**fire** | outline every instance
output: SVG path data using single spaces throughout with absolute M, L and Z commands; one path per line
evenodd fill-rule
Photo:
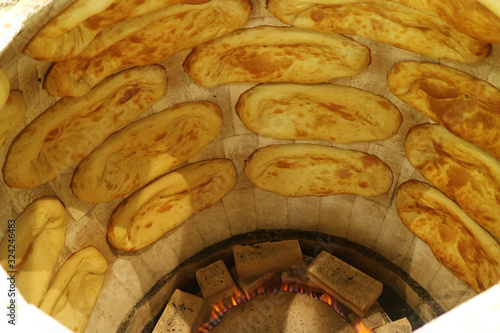
M 355 329 L 356 333 L 368 333 L 372 332 L 372 330 L 365 327 L 363 323 L 360 321 L 355 327 Z
M 260 294 L 273 292 L 274 293 L 281 291 L 293 292 L 307 295 L 315 299 L 321 300 L 333 307 L 335 311 L 341 315 L 346 321 L 342 306 L 338 301 L 329 294 L 315 291 L 304 285 L 296 283 L 281 283 L 281 285 L 270 286 L 268 287 L 260 286 L 252 292 L 248 292 L 242 293 L 237 287 L 235 290 L 235 294 L 228 298 L 219 301 L 211 305 L 212 310 L 209 317 L 205 320 L 204 324 L 200 327 L 198 332 L 207 333 L 220 322 L 225 313 L 231 308 L 249 300 Z M 372 331 L 367 329 L 362 326 L 359 330 L 357 325 L 356 330 L 357 333 L 368 333 Z

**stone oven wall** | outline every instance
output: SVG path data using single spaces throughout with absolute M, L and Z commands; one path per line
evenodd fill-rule
M 376 155 L 390 166 L 394 175 L 392 188 L 385 195 L 369 198 L 352 195 L 340 195 L 321 197 L 287 198 L 256 188 L 243 174 L 244 161 L 255 149 L 269 145 L 294 142 L 266 138 L 253 133 L 244 126 L 234 112 L 234 107 L 240 94 L 253 86 L 252 84 L 229 84 L 210 89 L 202 88 L 190 80 L 181 65 L 188 52 L 175 55 L 161 62 L 166 69 L 169 80 L 166 95 L 142 116 L 153 114 L 177 103 L 198 100 L 207 100 L 220 105 L 223 115 L 223 127 L 218 137 L 189 163 L 212 158 L 227 158 L 234 161 L 238 174 L 238 184 L 220 202 L 190 219 L 149 247 L 136 252 L 117 251 L 107 244 L 105 233 L 110 214 L 122 199 L 96 205 L 82 202 L 73 195 L 69 187 L 74 167 L 50 182 L 30 190 L 12 189 L 0 180 L 0 223 L 18 215 L 31 201 L 44 195 L 55 195 L 64 203 L 70 216 L 65 247 L 59 265 L 73 252 L 87 245 L 95 245 L 110 263 L 103 289 L 89 323 L 88 332 L 110 332 L 115 330 L 132 308 L 155 283 L 182 263 L 204 249 L 234 236 L 257 230 L 291 229 L 318 232 L 347 239 L 375 251 L 402 269 L 430 293 L 443 309 L 448 310 L 474 296 L 474 292 L 435 259 L 427 245 L 405 228 L 396 213 L 394 199 L 397 186 L 407 180 L 414 179 L 425 181 L 406 159 L 404 151 L 404 140 L 409 129 L 416 124 L 428 122 L 427 118 L 392 95 L 385 83 L 385 76 L 396 62 L 407 60 L 433 61 L 425 57 L 361 38 L 355 38 L 371 48 L 372 64 L 356 77 L 334 80 L 335 83 L 361 88 L 386 97 L 398 107 L 403 116 L 403 122 L 398 133 L 387 141 L 335 146 L 359 150 Z M 44 92 L 40 84 L 51 63 L 38 62 L 21 53 L 22 48 L 38 28 L 71 1 L 47 1 L 20 1 L 15 7 L 18 16 L 11 16 L 12 21 L 0 25 L 15 33 L 1 35 L 3 52 L 0 64 L 6 70 L 11 81 L 11 87 L 22 91 L 28 103 L 27 115 L 22 127 L 18 128 L 0 151 L 0 163 L 3 163 L 10 143 L 19 131 L 56 100 Z M 491 56 L 480 63 L 469 65 L 443 60 L 442 63 L 467 72 L 500 87 L 500 48 L 495 45 Z M 282 25 L 265 9 L 264 1 L 254 1 L 249 27 L 267 24 Z M 15 37 L 18 22 L 24 23 L 23 8 L 30 16 L 19 34 Z M 318 144 L 333 145 L 325 142 L 313 141 Z M 2 228 L 0 238 L 7 232 Z M 13 39 L 6 43 L 5 38 Z

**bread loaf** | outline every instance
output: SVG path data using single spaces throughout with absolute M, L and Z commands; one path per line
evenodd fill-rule
M 270 146 L 256 150 L 247 160 L 244 169 L 246 176 L 259 188 L 287 197 L 316 196 L 325 196 L 344 193 L 356 194 L 363 196 L 377 196 L 385 193 L 390 189 L 392 182 L 392 170 L 376 156 L 357 151 L 312 144 L 287 144 Z
M 235 109 L 237 114 L 245 125 L 253 131 L 261 135 L 278 139 L 326 140 L 341 143 L 350 143 L 364 141 L 384 140 L 392 136 L 398 131 L 402 118 L 398 109 L 385 98 L 360 89 L 330 84 L 315 84 L 311 85 L 282 83 L 284 84 L 261 84 L 247 91 L 240 96 Z
M 57 62 L 52 66 L 44 81 L 43 86 L 49 95 L 56 96 L 80 96 L 86 93 L 94 86 L 109 75 L 129 67 L 153 64 L 181 51 L 186 50 L 217 37 L 242 27 L 247 21 L 251 7 L 248 0 L 212 0 L 204 4 L 195 5 L 185 4 L 172 5 L 135 19 L 116 24 L 97 35 L 87 47 L 77 56 L 63 61 Z
M 178 165 L 188 160 L 199 152 L 215 138 L 221 129 L 221 113 L 218 106 L 209 102 L 188 102 L 173 106 L 163 111 L 134 122 L 111 136 L 81 162 L 75 171 L 71 184 L 72 192 L 81 200 L 93 203 L 106 202 L 126 195 L 134 191 Z
M 10 82 L 4 70 L 0 66 L 0 148 L 2 148 L 12 131 L 20 125 L 24 119 L 26 107 L 25 100 L 20 90 L 14 90 L 10 91 Z
M 398 190 L 396 199 L 397 211 L 402 221 L 409 230 L 428 244 L 437 260 L 450 270 L 461 280 L 467 284 L 475 291 L 479 293 L 495 285 L 500 279 L 500 245 L 491 235 L 473 220 L 452 200 L 440 191 L 428 184 L 416 181 L 410 181 L 401 185 Z
M 295 0 L 267 0 L 267 7 L 281 22 L 298 27 L 325 33 L 351 34 L 390 44 L 399 48 L 425 55 L 434 58 L 447 58 L 452 60 L 470 63 L 479 61 L 489 54 L 491 47 L 487 42 L 481 41 L 467 34 L 473 29 L 466 28 L 458 29 L 456 25 L 465 24 L 469 27 L 480 25 L 477 36 L 492 28 L 487 24 L 478 23 L 484 19 L 498 27 L 497 32 L 488 34 L 493 36 L 495 40 L 500 38 L 500 23 L 494 21 L 490 12 L 484 11 L 464 10 L 463 5 L 457 2 L 469 2 L 468 7 L 478 7 L 469 0 L 463 0 L 443 3 L 439 0 L 421 1 L 409 0 L 385 1 L 387 0 L 357 1 L 317 0 L 313 1 Z M 470 14 L 475 14 L 479 20 L 471 20 L 466 17 Z
M 44 311 L 69 329 L 74 332 L 84 332 L 91 314 L 102 288 L 107 268 L 107 262 L 100 252 L 94 246 L 88 246 L 72 254 L 59 269 L 52 282 L 40 305 L 40 309 Z
M 486 150 L 493 155 L 500 159 L 500 148 L 497 144 L 500 140 L 500 90 L 487 82 L 465 73 L 442 65 L 436 64 L 412 62 L 403 62 L 395 65 L 387 77 L 387 82 L 390 89 L 394 94 L 406 103 L 420 111 L 432 120 L 447 128 L 453 134 Z
M 167 79 L 164 69 L 157 65 L 138 67 L 117 74 L 107 79 L 84 96 L 77 98 L 62 98 L 31 122 L 14 140 L 7 155 L 3 170 L 4 181 L 7 185 L 18 188 L 32 188 L 49 181 L 74 164 L 80 161 L 105 140 L 106 137 L 135 119 L 163 95 L 166 89 Z
M 455 136 L 440 125 L 424 124 L 412 128 L 408 134 L 405 147 L 407 157 L 411 164 L 431 183 L 454 200 L 468 215 L 495 236 L 500 238 L 500 162 L 494 157 L 483 150 Z
M 206 87 L 213 87 L 219 84 L 237 82 L 278 82 L 317 83 L 327 81 L 337 77 L 353 76 L 360 73 L 371 61 L 369 50 L 366 46 L 344 36 L 333 34 L 323 34 L 291 27 L 282 27 L 261 26 L 257 27 L 239 30 L 196 47 L 184 61 L 184 69 L 194 81 Z
M 47 290 L 66 239 L 66 230 L 68 218 L 65 208 L 58 199 L 51 197 L 43 197 L 32 202 L 15 220 L 15 239 L 7 234 L 0 243 L 0 262 L 5 271 L 16 271 L 16 286 L 26 301 L 38 307 Z
M 237 177 L 233 163 L 229 160 L 221 159 L 216 159 L 194 163 L 160 177 L 132 194 L 115 209 L 108 224 L 107 237 L 109 244 L 118 249 L 129 251 L 138 250 L 150 245 L 167 233 L 194 215 L 218 202 L 236 185 Z
M 26 45 L 24 52 L 34 59 L 53 62 L 68 59 L 76 56 L 85 49 L 98 33 L 116 24 L 146 15 L 172 4 L 182 3 L 193 4 L 205 3 L 210 0 L 146 0 L 142 1 L 128 0 L 77 0 L 71 3 L 68 7 L 45 24 Z M 133 20 L 127 24 L 133 24 Z

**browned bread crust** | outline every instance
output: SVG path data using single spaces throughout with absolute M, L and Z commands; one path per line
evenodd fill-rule
M 90 44 L 75 57 L 55 63 L 46 76 L 43 86 L 49 95 L 56 96 L 81 96 L 106 77 L 114 73 L 127 68 L 152 64 L 184 50 L 187 50 L 202 43 L 240 28 L 247 22 L 251 7 L 249 0 L 212 0 L 206 3 L 197 5 L 182 4 L 172 5 L 135 19 L 116 24 L 105 30 L 95 37 Z
M 449 269 L 461 280 L 466 283 L 474 290 L 479 293 L 495 285 L 500 279 L 500 246 L 494 237 L 481 227 L 473 220 L 452 200 L 440 191 L 428 184 L 416 181 L 410 181 L 401 185 L 398 190 L 396 199 L 397 211 L 402 221 L 409 230 L 429 245 L 436 259 Z
M 395 65 L 388 75 L 387 80 L 388 86 L 395 95 L 408 104 L 421 112 L 434 121 L 445 127 L 455 135 L 484 149 L 496 157 L 500 158 L 500 113 L 500 90 L 487 82 L 466 73 L 438 64 L 411 62 L 403 62 Z
M 9 149 L 3 169 L 3 177 L 7 185 L 18 188 L 32 188 L 49 181 L 71 166 L 80 161 L 105 140 L 107 136 L 134 120 L 165 93 L 167 82 L 167 77 L 164 69 L 157 65 L 138 67 L 117 74 L 107 79 L 97 86 L 84 96 L 76 98 L 62 98 L 35 119 L 18 134 Z
M 305 84 L 278 83 L 274 84 L 261 84 L 243 93 L 236 104 L 235 111 L 245 125 L 253 131 L 261 135 L 278 139 L 325 140 L 340 143 L 350 143 L 364 141 L 384 140 L 394 135 L 398 130 L 402 120 L 399 110 L 385 98 L 360 89 L 330 84 Z
M 363 196 L 377 196 L 385 193 L 390 189 L 392 182 L 392 170 L 376 156 L 357 151 L 312 144 L 287 144 L 269 146 L 256 150 L 247 160 L 244 169 L 246 176 L 259 188 L 287 197 L 316 196 L 325 196 L 344 193 L 356 194 Z
M 178 165 L 188 160 L 199 152 L 217 136 L 221 128 L 222 121 L 220 108 L 215 104 L 208 102 L 188 102 L 175 105 L 163 111 L 141 119 L 125 127 L 111 136 L 81 162 L 75 171 L 71 184 L 72 192 L 81 200 L 94 203 L 105 202 L 124 196 L 134 191 Z
M 259 26 L 254 28 L 241 29 L 196 47 L 184 61 L 184 67 L 186 71 L 193 80 L 203 86 L 212 87 L 225 83 L 246 82 L 277 82 L 318 83 L 328 81 L 337 77 L 353 76 L 360 73 L 371 61 L 369 49 L 365 46 L 344 36 L 335 34 L 323 34 L 311 31 L 290 27 Z
M 280 20 L 284 23 L 325 33 L 336 33 L 356 35 L 387 43 L 400 48 L 435 58 L 446 58 L 463 62 L 477 62 L 489 54 L 491 47 L 487 42 L 500 42 L 500 23 L 496 16 L 472 0 L 447 1 L 444 5 L 442 0 L 417 1 L 410 0 L 384 1 L 386 0 L 359 1 L 316 0 L 312 2 L 301 0 L 267 0 L 268 9 Z M 497 32 L 491 33 L 492 25 L 497 27 Z M 474 15 L 477 19 L 470 20 L 468 15 Z M 468 34 L 475 31 L 472 35 Z
M 500 237 L 500 162 L 494 157 L 483 150 L 455 136 L 440 125 L 425 124 L 416 126 L 409 131 L 405 145 L 406 155 L 411 164 L 431 183 L 450 197 L 472 218 L 496 237 Z
M 194 215 L 211 206 L 221 199 L 236 185 L 237 179 L 236 171 L 232 162 L 223 158 L 194 163 L 167 174 L 159 178 L 135 192 L 121 203 L 114 211 L 108 224 L 107 233 L 108 242 L 114 247 L 121 250 L 132 251 L 141 249 L 150 245 L 167 233 Z

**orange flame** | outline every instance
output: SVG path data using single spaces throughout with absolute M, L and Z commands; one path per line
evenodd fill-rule
M 358 333 L 368 333 L 372 332 L 372 330 L 367 328 L 366 327 L 361 321 L 356 325 L 355 330 Z

